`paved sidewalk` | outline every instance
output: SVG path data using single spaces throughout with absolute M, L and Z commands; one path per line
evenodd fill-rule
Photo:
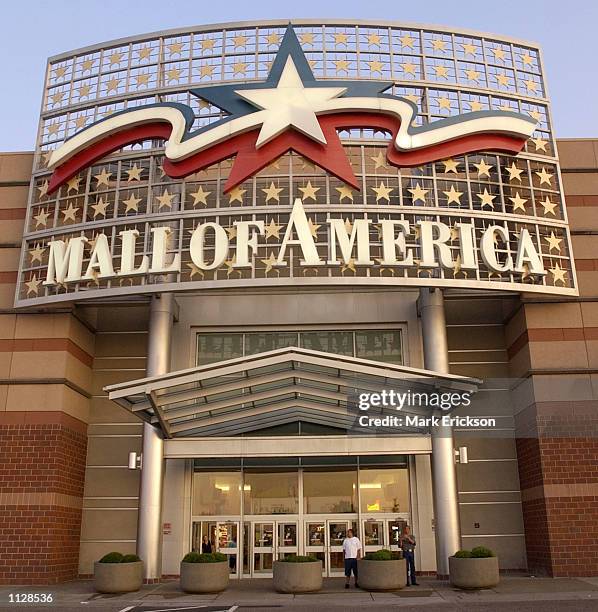
M 452 588 L 448 583 L 429 578 L 420 578 L 420 586 L 389 593 L 373 593 L 353 588 L 345 591 L 343 578 L 325 579 L 322 591 L 313 594 L 293 595 L 274 593 L 270 579 L 232 581 L 225 593 L 205 595 L 189 595 L 182 592 L 177 581 L 145 586 L 137 593 L 115 596 L 96 594 L 90 581 L 77 581 L 50 587 L 0 587 L 0 610 L 30 609 L 43 610 L 53 609 L 67 612 L 73 610 L 104 610 L 112 612 L 226 612 L 260 610 L 280 610 L 307 611 L 336 609 L 361 611 L 365 608 L 384 610 L 428 610 L 453 611 L 502 610 L 506 611 L 541 610 L 558 607 L 559 611 L 598 610 L 598 578 L 558 579 L 523 577 L 503 577 L 500 584 L 494 589 L 466 592 Z M 44 605 L 10 604 L 10 596 L 19 593 L 52 593 L 53 603 Z

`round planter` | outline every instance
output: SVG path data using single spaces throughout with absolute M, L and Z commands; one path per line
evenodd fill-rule
M 143 561 L 127 563 L 101 563 L 97 560 L 94 564 L 94 586 L 95 590 L 101 593 L 124 593 L 138 591 L 141 587 L 143 583 Z
M 401 589 L 406 586 L 406 563 L 405 559 L 384 560 L 385 561 L 358 559 L 358 576 L 357 580 L 360 588 L 371 591 L 388 591 Z
M 229 565 L 227 561 L 212 563 L 189 563 L 181 562 L 180 567 L 180 585 L 182 590 L 189 593 L 215 593 L 223 591 L 227 588 L 229 581 Z
M 278 561 L 273 562 L 273 580 L 274 588 L 277 592 L 284 593 L 301 593 L 319 591 L 322 587 L 322 576 L 323 566 L 321 561 L 319 560 L 313 562 L 297 563 Z
M 499 583 L 499 566 L 497 557 L 479 558 L 463 558 L 449 557 L 449 563 L 450 583 L 454 586 L 463 589 L 476 589 L 491 588 L 495 586 Z

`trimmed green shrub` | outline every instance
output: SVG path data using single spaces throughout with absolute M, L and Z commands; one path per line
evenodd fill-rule
M 380 561 L 385 561 L 392 560 L 400 558 L 395 555 L 389 550 L 385 549 L 380 549 L 380 550 L 373 552 L 366 553 L 364 557 L 365 560 Z
M 111 552 L 109 553 L 108 553 L 99 560 L 100 563 L 119 563 L 123 562 L 123 560 L 124 556 L 119 552 Z
M 121 561 L 122 563 L 126 563 L 139 562 L 141 559 L 135 554 L 128 554 L 124 555 Z
M 316 557 L 305 555 L 289 555 L 279 561 L 291 563 L 302 563 L 315 562 L 319 560 Z
M 472 552 L 468 550 L 458 550 L 454 555 L 455 558 L 472 558 Z
M 471 552 L 471 556 L 475 558 L 483 558 L 494 557 L 495 553 L 490 549 L 486 547 L 482 546 L 474 547 Z
M 186 554 L 182 561 L 185 563 L 214 563 L 223 562 L 227 561 L 227 555 L 218 552 L 210 553 L 203 553 L 191 552 Z

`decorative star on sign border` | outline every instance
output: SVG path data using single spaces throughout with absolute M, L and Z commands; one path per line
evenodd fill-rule
M 195 117 L 191 107 L 178 103 L 160 103 L 129 109 L 111 115 L 76 133 L 52 153 L 48 167 L 54 171 L 47 189 L 49 194 L 85 167 L 125 145 L 151 138 L 166 139 L 164 172 L 172 178 L 182 178 L 228 158 L 236 158 L 223 191 L 228 192 L 291 149 L 357 190 L 360 186 L 338 136 L 338 130 L 365 127 L 391 132 L 392 136 L 385 157 L 393 166 L 413 166 L 470 152 L 487 149 L 518 153 L 534 129 L 537 122 L 526 115 L 505 111 L 479 111 L 452 117 L 417 127 L 411 125 L 418 110 L 414 103 L 404 98 L 383 93 L 394 84 L 389 81 L 361 80 L 316 80 L 293 29 L 289 24 L 266 81 L 208 86 L 192 89 L 192 94 L 227 112 L 229 116 L 190 132 Z

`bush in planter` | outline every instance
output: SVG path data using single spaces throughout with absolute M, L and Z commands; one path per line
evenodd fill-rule
M 381 549 L 374 552 L 366 553 L 363 559 L 358 560 L 358 581 L 361 588 L 373 591 L 380 591 L 397 590 L 403 588 L 406 584 L 406 563 L 400 551 L 391 551 L 387 549 Z
M 292 554 L 273 562 L 273 584 L 275 591 L 283 593 L 299 593 L 314 592 L 320 590 L 322 586 L 322 573 L 323 567 L 321 561 L 313 556 L 305 555 L 296 555 Z
M 474 589 L 491 588 L 497 585 L 499 581 L 499 570 L 498 559 L 492 550 L 483 546 L 479 546 L 470 550 L 459 550 L 451 557 L 449 557 L 449 565 L 450 581 L 453 586 L 464 589 Z
M 97 591 L 103 593 L 123 593 L 137 591 L 141 588 L 143 581 L 143 563 L 137 555 L 131 554 L 124 555 L 119 552 L 114 551 L 105 555 L 98 561 L 94 563 L 94 586 Z
M 191 593 L 214 593 L 224 591 L 228 585 L 229 579 L 229 568 L 227 555 L 218 552 L 208 553 L 189 552 L 181 561 L 180 578 L 180 584 L 183 591 Z

